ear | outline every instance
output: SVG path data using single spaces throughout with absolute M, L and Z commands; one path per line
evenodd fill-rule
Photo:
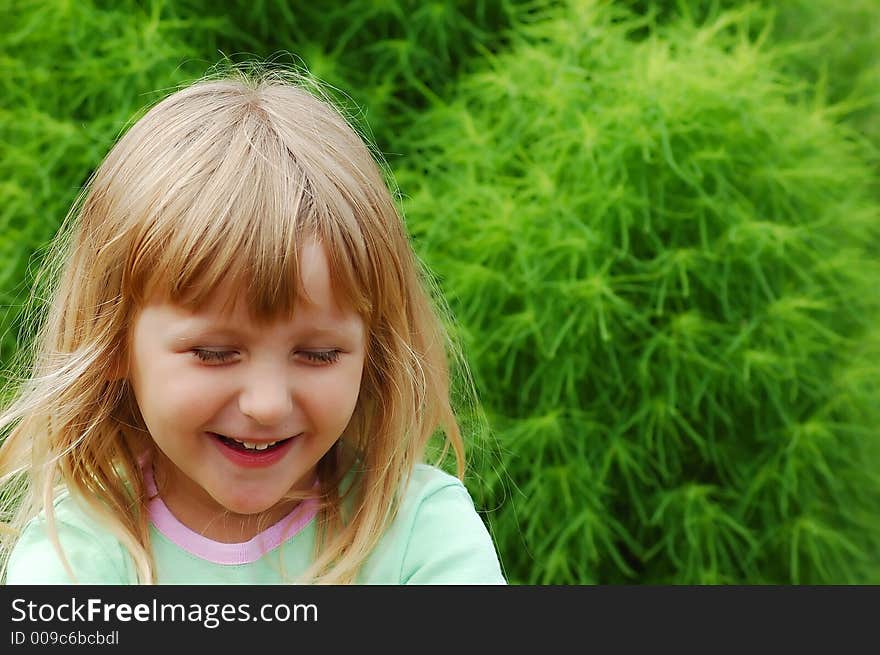
M 128 366 L 124 356 L 118 355 L 113 357 L 105 376 L 107 381 L 116 381 L 126 379 L 128 376 Z

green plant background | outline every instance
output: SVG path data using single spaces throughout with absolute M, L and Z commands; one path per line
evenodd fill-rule
M 206 0 L 86 2 L 12 0 L 0 9 L 0 358 L 6 371 L 23 341 L 20 312 L 45 248 L 87 177 L 134 115 L 172 88 L 203 75 L 219 61 L 271 60 L 304 66 L 331 85 L 383 154 L 394 177 L 414 247 L 434 274 L 450 305 L 489 423 L 473 437 L 468 485 L 491 530 L 511 584 L 880 583 L 880 292 L 880 127 L 880 4 L 874 0 L 761 2 L 693 0 L 405 2 L 248 2 L 217 4 Z

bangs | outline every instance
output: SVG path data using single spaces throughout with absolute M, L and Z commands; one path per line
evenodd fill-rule
M 346 303 L 367 320 L 371 314 L 370 266 L 359 221 L 350 198 L 345 197 L 335 182 L 313 167 L 307 169 L 258 107 L 246 104 L 225 129 L 202 129 L 177 147 L 174 160 L 177 175 L 169 186 L 167 175 L 156 175 L 165 189 L 154 189 L 143 195 L 154 200 L 151 208 L 141 207 L 140 231 L 127 268 L 128 286 L 125 291 L 140 305 L 156 297 L 197 311 L 206 305 L 222 285 L 233 290 L 223 308 L 230 311 L 238 293 L 244 294 L 251 317 L 259 323 L 291 318 L 298 298 L 307 298 L 300 278 L 299 255 L 302 244 L 313 239 L 325 246 L 333 289 L 337 301 Z

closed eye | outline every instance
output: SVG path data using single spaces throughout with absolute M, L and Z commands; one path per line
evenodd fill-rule
M 192 352 L 197 358 L 204 362 L 218 364 L 227 362 L 239 353 L 236 351 L 220 351 L 201 349 L 193 349 Z M 310 361 L 317 364 L 330 364 L 335 363 L 338 359 L 341 351 L 336 349 L 321 351 L 299 351 L 300 354 Z
M 335 363 L 338 359 L 340 354 L 340 350 L 329 350 L 325 351 L 300 351 L 306 358 L 313 362 L 323 364 L 328 364 Z
M 235 351 L 218 351 L 198 349 L 195 349 L 191 352 L 202 361 L 212 363 L 223 363 L 227 361 L 237 354 Z

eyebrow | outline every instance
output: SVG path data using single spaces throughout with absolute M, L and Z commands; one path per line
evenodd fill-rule
M 248 331 L 239 329 L 233 325 L 220 323 L 204 323 L 196 318 L 195 320 L 185 320 L 172 331 L 175 340 L 182 341 L 194 338 L 200 338 L 213 337 L 238 339 L 250 336 Z M 341 327 L 323 326 L 309 326 L 296 331 L 303 336 L 313 336 L 335 338 L 346 338 L 352 336 L 351 331 Z

